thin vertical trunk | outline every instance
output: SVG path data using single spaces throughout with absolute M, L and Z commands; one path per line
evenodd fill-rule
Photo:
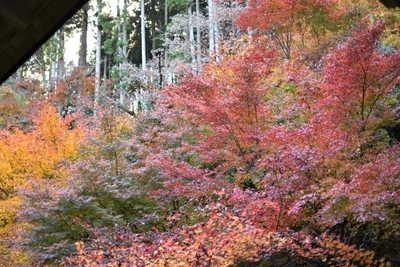
M 102 43 L 101 36 L 101 21 L 100 17 L 102 10 L 102 0 L 97 0 L 98 15 L 97 16 L 97 26 L 96 47 L 96 54 L 95 75 L 95 79 L 96 77 L 95 85 L 96 83 L 95 90 L 95 105 L 97 105 L 100 103 L 101 95 L 101 86 L 100 88 L 101 82 L 101 41 Z
M 192 62 L 193 63 L 195 63 L 196 62 L 194 42 L 194 34 L 193 19 L 192 8 L 192 4 L 190 3 L 188 7 L 189 26 L 189 41 L 190 51 Z
M 107 68 L 108 56 L 106 53 L 104 56 L 104 60 L 103 64 L 104 68 L 102 69 L 104 69 L 103 74 L 103 92 L 106 92 L 107 88 L 106 89 L 107 72 L 108 66 Z
M 145 70 L 146 70 L 146 43 L 145 24 L 145 5 L 144 0 L 141 0 L 141 45 L 142 63 L 142 69 Z
M 79 58 L 78 65 L 81 69 L 87 66 L 87 42 L 88 22 L 88 15 L 89 5 L 88 3 L 83 6 L 82 11 L 82 27 L 81 32 L 80 41 Z
M 124 106 L 125 104 L 125 97 L 124 90 L 125 92 L 124 88 L 125 86 L 120 85 L 119 90 L 119 102 L 121 106 Z
M 156 5 L 155 0 L 151 0 L 151 18 L 150 16 L 151 24 L 151 32 L 152 50 L 155 50 L 156 48 L 156 19 L 155 19 L 157 14 L 156 7 Z
M 220 37 L 219 20 L 218 15 L 214 15 L 214 23 L 213 21 L 214 27 L 214 43 L 215 59 L 218 63 L 219 62 L 220 50 Z M 213 5 L 213 10 L 214 14 L 217 14 L 215 5 Z
M 43 48 L 41 48 L 40 59 L 41 64 L 40 68 L 42 76 L 42 84 L 45 89 L 50 83 L 46 74 L 47 68 L 44 62 L 44 53 Z
M 108 75 L 107 71 L 108 67 L 107 68 L 108 60 L 108 56 L 106 53 L 104 56 L 103 65 L 104 66 L 103 70 L 104 68 L 103 73 L 103 81 L 106 81 L 108 77 L 107 75 Z
M 52 38 L 51 47 L 51 64 L 49 76 L 51 88 L 52 87 L 56 84 L 55 83 L 57 72 L 57 54 L 58 48 L 57 50 L 58 42 L 58 36 L 57 31 Z
M 161 88 L 163 83 L 162 65 L 162 53 L 159 53 L 158 56 L 158 61 L 159 77 L 159 88 Z
M 117 46 L 118 56 L 118 60 L 120 60 L 122 56 L 122 47 L 120 45 L 122 39 L 121 28 L 121 21 L 120 4 L 120 0 L 117 0 Z
M 119 67 L 121 71 L 121 61 L 124 60 L 123 48 L 121 47 L 120 46 L 120 42 L 122 41 L 121 24 L 120 2 L 120 1 L 121 0 L 117 0 L 117 28 L 118 44 L 117 51 L 118 49 L 118 53 Z M 123 93 L 124 87 L 123 89 L 123 84 L 121 81 L 121 74 L 119 74 L 119 78 L 116 85 L 117 87 L 117 91 L 119 95 L 119 101 L 122 106 L 124 102 Z
M 144 0 L 141 0 L 141 7 L 140 5 L 141 13 L 141 47 L 142 67 L 143 72 L 147 69 L 146 62 L 147 57 L 146 54 L 146 38 L 145 25 L 146 21 L 145 16 L 145 4 Z M 141 100 L 142 90 L 142 86 L 141 85 L 135 93 L 133 106 L 133 110 L 137 111 L 141 111 L 141 104 L 142 106 Z M 147 77 L 145 77 L 143 82 L 147 82 Z M 136 104 L 136 109 L 135 106 L 135 102 Z
M 215 43 L 214 35 L 215 37 L 214 30 L 215 30 L 214 25 L 214 21 L 213 0 L 208 0 L 208 4 L 209 20 L 209 50 L 210 56 L 213 56 L 215 51 Z
M 45 88 L 49 85 L 48 84 L 46 73 L 46 65 L 44 61 L 44 46 L 43 46 L 38 49 L 39 50 L 35 53 L 36 57 L 36 64 L 38 64 L 39 71 L 42 77 L 41 83 L 43 87 L 44 88 Z
M 122 43 L 123 41 L 122 53 L 124 57 L 124 60 L 128 59 L 127 58 L 127 15 L 128 17 L 127 10 L 128 6 L 127 5 L 127 0 L 124 0 L 123 16 L 122 33 Z
M 65 52 L 65 26 L 62 26 L 59 31 L 58 50 L 57 72 L 57 79 L 59 79 L 59 80 L 64 78 L 65 70 L 64 54 Z
M 168 36 L 167 32 L 168 18 L 168 0 L 165 0 L 165 7 L 164 13 L 165 11 L 164 18 L 164 23 L 165 37 L 165 41 L 166 41 Z M 164 52 L 164 69 L 168 69 L 168 49 L 165 45 Z M 168 73 L 166 76 L 167 82 L 169 81 L 168 77 L 169 77 Z
M 201 52 L 201 37 L 200 18 L 200 7 L 199 0 L 196 0 L 196 46 L 197 52 L 196 52 L 198 68 L 200 66 Z

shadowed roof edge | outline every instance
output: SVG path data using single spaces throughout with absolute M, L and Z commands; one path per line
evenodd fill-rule
M 5 51 L 1 51 L 3 59 L 1 63 L 3 67 L 0 71 L 0 85 L 4 82 L 33 54 L 64 24 L 89 0 L 67 0 L 69 1 L 61 0 L 51 0 L 50 4 L 46 5 L 45 10 L 41 10 L 39 14 L 43 14 L 57 12 L 57 14 L 52 22 L 44 31 L 39 33 L 37 37 L 32 44 L 26 44 L 23 48 L 25 49 L 17 49 L 20 54 L 16 55 L 16 59 L 12 58 L 8 62 L 4 62 L 4 57 L 8 57 L 11 52 L 6 50 L 12 50 L 13 48 L 6 47 Z M 29 32 L 23 31 L 16 34 L 21 36 L 13 36 L 13 38 L 19 37 L 14 41 L 22 42 L 26 41 L 28 42 L 31 40 L 25 40 L 21 38 Z M 44 18 L 39 16 L 35 16 L 30 23 L 30 27 L 39 20 Z M 0 8 L 2 4 L 4 5 L 8 5 L 2 0 L 0 2 Z M 4 65 L 9 65 L 5 69 Z M 58 5 L 60 9 L 56 9 Z M 29 26 L 26 30 L 30 30 Z M 51 10 L 46 10 L 47 8 Z

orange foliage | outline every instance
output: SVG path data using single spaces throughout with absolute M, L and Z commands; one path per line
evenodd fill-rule
M 21 228 L 22 226 L 16 223 L 16 214 L 20 205 L 20 199 L 17 194 L 17 187 L 26 186 L 28 180 L 35 179 L 56 179 L 62 182 L 67 176 L 69 171 L 66 162 L 77 159 L 78 155 L 77 147 L 79 141 L 83 135 L 82 131 L 78 129 L 70 129 L 71 119 L 62 120 L 57 113 L 56 109 L 50 105 L 44 104 L 41 108 L 36 118 L 33 119 L 35 124 L 27 133 L 15 127 L 11 127 L 7 130 L 0 131 L 0 223 L 0 238 L 5 240 L 16 238 L 16 230 Z M 22 264 L 28 260 L 21 250 L 6 247 L 8 245 L 0 241 L 0 252 L 10 264 Z
M 6 188 L 14 188 L 15 186 L 22 185 L 26 179 L 34 177 L 39 178 L 65 178 L 67 171 L 59 165 L 65 160 L 73 160 L 77 158 L 77 148 L 78 142 L 82 136 L 82 132 L 78 129 L 68 130 L 71 120 L 63 120 L 59 117 L 55 108 L 48 105 L 43 105 L 40 110 L 38 116 L 34 119 L 35 125 L 29 132 L 25 133 L 18 129 L 14 128 L 9 131 L 2 131 L 0 143 L 1 150 L 0 157 L 2 159 L 0 167 L 2 171 L 0 175 L 0 179 L 2 187 L 2 192 Z

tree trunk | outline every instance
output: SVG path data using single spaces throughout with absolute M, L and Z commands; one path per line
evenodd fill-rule
M 141 45 L 142 63 L 142 69 L 145 70 L 146 70 L 146 43 L 145 24 L 145 5 L 144 0 L 141 0 Z
M 189 28 L 189 41 L 190 51 L 192 62 L 192 63 L 196 63 L 195 50 L 194 44 L 195 46 L 194 39 L 194 34 L 193 19 L 192 8 L 192 4 L 190 3 L 188 7 Z
M 88 3 L 83 6 L 82 11 L 82 27 L 81 32 L 80 41 L 79 58 L 78 65 L 81 69 L 87 66 L 87 42 L 88 22 L 88 15 L 89 5 Z
M 210 56 L 214 56 L 215 48 L 215 43 L 214 35 L 215 37 L 214 30 L 215 30 L 214 25 L 214 21 L 213 0 L 208 0 L 208 4 L 209 20 L 209 52 Z
M 201 55 L 201 37 L 200 18 L 200 7 L 199 0 L 196 0 L 196 52 L 198 68 L 199 68 L 201 61 L 200 63 Z
M 215 59 L 218 63 L 219 62 L 220 52 L 220 34 L 219 23 L 219 19 L 218 15 L 215 15 L 213 25 L 214 23 L 214 42 L 215 48 L 214 46 L 215 55 Z M 214 14 L 217 14 L 215 5 L 213 5 L 213 10 Z
M 45 89 L 47 87 L 48 83 L 46 75 L 46 65 L 44 59 L 44 46 L 43 46 L 35 53 L 37 58 L 37 63 L 39 66 L 40 72 L 42 76 L 42 85 Z
M 101 36 L 101 21 L 100 17 L 102 10 L 102 0 L 97 0 L 98 15 L 97 16 L 97 26 L 96 47 L 96 53 L 95 74 L 95 79 L 96 77 L 95 85 L 96 83 L 95 90 L 95 105 L 97 105 L 100 103 L 101 95 L 101 86 L 100 88 L 101 82 L 101 41 L 102 43 Z
M 157 13 L 155 0 L 151 0 L 151 18 L 150 16 L 151 24 L 151 32 L 152 50 L 155 50 L 156 48 L 156 19 Z
M 104 55 L 103 66 L 104 66 L 103 71 L 104 69 L 103 74 L 103 85 L 104 89 L 103 87 L 103 92 L 106 92 L 107 88 L 106 89 L 107 72 L 108 66 L 107 68 L 108 59 L 108 55 L 106 54 Z
M 124 105 L 123 90 L 123 85 L 121 81 L 121 62 L 124 58 L 123 49 L 120 45 L 121 41 L 122 41 L 121 24 L 121 19 L 120 4 L 120 0 L 117 0 L 117 35 L 118 43 L 117 47 L 118 55 L 118 64 L 119 68 L 118 79 L 116 83 L 117 91 L 119 95 L 119 101 L 120 105 Z
M 127 58 L 127 15 L 128 17 L 127 10 L 128 6 L 127 4 L 127 0 L 124 0 L 123 15 L 122 33 L 122 43 L 123 41 L 122 53 L 124 57 L 124 60 L 128 59 Z
M 122 59 L 123 55 L 122 51 L 122 47 L 120 45 L 122 40 L 121 27 L 121 19 L 120 4 L 120 0 L 117 0 L 117 36 L 117 48 L 116 48 L 118 53 L 118 57 L 117 61 L 120 62 Z
M 166 42 L 168 36 L 167 32 L 168 16 L 168 0 L 165 0 L 164 21 L 165 39 Z M 164 46 L 164 69 L 167 70 L 168 70 L 168 50 L 166 46 Z M 169 75 L 167 73 L 166 77 L 168 83 L 169 81 Z
M 52 87 L 55 85 L 55 81 L 57 76 L 57 56 L 58 48 L 57 50 L 58 42 L 58 36 L 57 31 L 52 38 L 51 45 L 51 63 L 49 77 L 50 82 L 50 86 Z
M 64 78 L 65 70 L 64 54 L 65 52 L 65 26 L 62 26 L 59 31 L 58 48 L 58 52 L 57 71 L 57 79 L 59 80 Z

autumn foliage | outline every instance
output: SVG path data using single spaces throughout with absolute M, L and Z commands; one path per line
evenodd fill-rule
M 398 211 L 394 203 L 398 203 L 398 152 L 397 138 L 389 132 L 396 127 L 394 88 L 399 79 L 398 51 L 384 51 L 378 43 L 385 25 L 381 22 L 371 25 L 364 22 L 325 57 L 322 75 L 293 67 L 289 61 L 284 67 L 274 50 L 260 50 L 206 66 L 200 75 L 186 77 L 180 85 L 165 88 L 159 99 L 158 110 L 144 120 L 151 120 L 148 131 L 137 140 L 142 147 L 146 160 L 144 168 L 155 168 L 163 174 L 160 178 L 161 189 L 156 188 L 151 195 L 168 211 L 164 223 L 142 234 L 127 228 L 109 229 L 114 237 L 108 238 L 110 232 L 95 231 L 96 235 L 87 243 L 76 243 L 79 255 L 65 259 L 64 266 L 78 264 L 111 266 L 117 262 L 125 266 L 231 266 L 237 264 L 256 262 L 270 266 L 272 260 L 280 266 L 290 263 L 329 266 L 389 266 L 398 260 L 394 253 L 400 248 L 389 246 L 397 240 L 398 224 Z
M 63 266 L 394 266 L 400 265 L 399 228 L 400 157 L 399 150 L 399 107 L 400 49 L 385 42 L 389 30 L 379 8 L 370 10 L 379 13 L 355 18 L 346 1 L 251 1 L 236 23 L 238 27 L 258 29 L 248 48 L 204 65 L 198 74 L 187 73 L 180 83 L 166 86 L 159 92 L 153 110 L 141 111 L 136 119 L 106 102 L 96 108 L 95 116 L 90 101 L 91 81 L 81 82 L 82 77 L 70 77 L 31 117 L 31 125 L 26 128 L 10 125 L 2 130 L 0 144 L 0 201 L 9 207 L 0 209 L 2 235 L 17 239 L 17 243 L 22 249 L 19 258 L 37 265 L 56 264 Z M 4 110 L 8 105 L 18 107 L 11 91 L 4 91 Z M 322 44 L 323 48 L 312 48 L 306 35 Z M 74 90 L 81 90 L 85 100 L 73 94 Z M 13 115 L 21 115 L 25 109 L 21 106 Z M 12 248 L 13 242 L 4 242 L 4 247 Z M 319 53 L 311 61 L 309 53 Z M 7 259 L 14 257 L 8 252 Z
M 13 125 L 9 125 L 9 130 L 1 130 L 0 151 L 0 156 L 1 160 L 0 169 L 0 199 L 1 207 L 0 214 L 2 223 L 1 228 L 1 234 L 6 241 L 9 238 L 16 238 L 16 231 L 21 229 L 21 222 L 17 220 L 17 213 L 20 208 L 21 201 L 20 196 L 17 192 L 20 187 L 30 188 L 29 183 L 36 181 L 58 183 L 63 184 L 69 173 L 69 163 L 73 161 L 77 158 L 77 148 L 78 142 L 82 136 L 82 132 L 79 129 L 69 130 L 69 126 L 71 119 L 62 120 L 53 106 L 43 104 L 39 111 L 31 117 L 32 125 L 28 131 L 24 132 Z M 18 263 L 19 253 L 15 251 L 10 254 L 5 250 L 4 260 L 11 261 L 16 260 L 15 264 L 19 264 L 24 261 Z M 6 245 L 3 242 L 2 245 L 5 249 Z
M 303 48 L 310 45 L 315 41 L 319 44 L 325 40 L 326 36 L 333 32 L 337 32 L 342 23 L 341 21 L 343 13 L 338 1 L 334 0 L 322 1 L 318 0 L 294 1 L 287 0 L 283 1 L 266 1 L 252 0 L 247 3 L 248 5 L 244 12 L 238 17 L 236 22 L 238 26 L 253 33 L 256 38 L 267 38 L 273 42 L 283 53 L 284 57 L 288 59 L 292 56 L 293 52 L 297 52 L 296 48 L 299 44 Z

